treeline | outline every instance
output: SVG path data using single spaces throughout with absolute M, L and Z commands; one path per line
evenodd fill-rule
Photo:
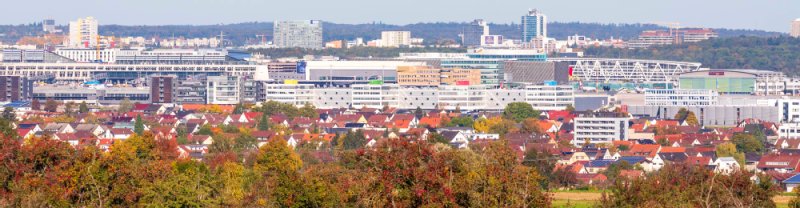
M 657 46 L 646 49 L 632 49 L 601 47 L 593 47 L 585 50 L 585 55 L 592 57 L 622 58 L 657 59 L 664 60 L 699 62 L 703 63 L 702 67 L 708 67 L 714 69 L 757 69 L 779 71 L 792 75 L 797 75 L 800 70 L 800 38 L 793 38 L 784 36 L 778 37 L 752 37 L 743 36 L 739 37 L 718 38 L 691 44 Z
M 173 37 L 198 38 L 207 38 L 219 36 L 221 31 L 225 33 L 226 44 L 240 45 L 260 43 L 261 38 L 255 35 L 266 35 L 268 41 L 273 39 L 273 22 L 246 22 L 244 23 L 209 25 L 103 25 L 99 28 L 101 35 L 154 37 L 166 38 Z M 434 44 L 438 42 L 460 41 L 459 35 L 469 23 L 465 22 L 443 22 L 421 23 L 402 25 L 394 25 L 379 23 L 355 24 L 341 24 L 324 22 L 324 40 L 350 40 L 360 37 L 370 40 L 380 38 L 381 31 L 392 30 L 407 30 L 412 32 L 412 36 L 425 39 L 425 44 Z M 619 39 L 635 39 L 642 30 L 667 29 L 664 27 L 652 24 L 613 24 L 566 22 L 550 22 L 548 26 L 548 36 L 562 40 L 572 35 L 578 34 L 593 38 L 606 39 L 613 37 Z M 11 43 L 15 42 L 23 36 L 34 36 L 43 34 L 40 23 L 21 25 L 0 25 L 0 41 Z M 492 34 L 502 35 L 509 39 L 521 39 L 520 24 L 516 23 L 490 23 L 490 29 Z M 723 37 L 747 36 L 774 37 L 782 33 L 759 30 L 725 29 L 714 29 Z M 66 32 L 68 28 L 62 25 L 58 27 Z

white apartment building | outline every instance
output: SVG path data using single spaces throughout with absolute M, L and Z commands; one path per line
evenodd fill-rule
M 242 80 L 240 77 L 232 76 L 209 76 L 207 79 L 207 104 L 227 104 L 231 105 L 240 103 Z
M 647 89 L 645 92 L 645 105 L 652 106 L 706 106 L 717 105 L 719 101 L 719 94 L 715 91 L 707 89 Z
M 572 144 L 579 146 L 585 144 L 587 140 L 592 144 L 605 143 L 611 143 L 614 141 L 625 141 L 628 139 L 627 130 L 629 126 L 630 117 L 626 116 L 621 116 L 614 112 L 596 112 L 592 113 L 580 114 L 578 117 L 574 118 L 574 136 Z
M 84 18 L 81 18 L 75 21 L 69 21 L 69 46 L 76 48 L 88 48 L 96 46 L 99 43 L 97 42 L 98 36 L 98 24 L 97 20 L 92 17 L 88 17 Z
M 800 18 L 796 19 L 792 22 L 792 24 L 790 34 L 791 37 L 800 38 Z
M 380 42 L 382 47 L 392 47 L 409 46 L 412 44 L 411 39 L 411 35 L 410 31 L 382 31 L 381 34 L 381 38 Z

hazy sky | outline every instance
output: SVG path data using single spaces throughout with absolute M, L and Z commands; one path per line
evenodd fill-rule
M 369 0 L 9 0 L 2 3 L 4 8 L 0 15 L 0 24 L 19 24 L 35 22 L 45 18 L 54 18 L 59 25 L 82 16 L 95 16 L 101 24 L 146 25 L 181 24 L 210 24 L 299 19 L 317 19 L 339 23 L 366 23 L 377 21 L 393 24 L 446 21 L 466 22 L 479 17 L 497 23 L 519 22 L 519 17 L 530 8 L 537 8 L 547 14 L 550 21 L 569 21 L 615 23 L 639 23 L 680 22 L 682 26 L 696 26 L 753 29 L 788 32 L 790 27 L 790 21 L 800 17 L 800 0 L 601 0 L 555 0 L 551 1 L 533 0 L 404 0 L 397 1 Z

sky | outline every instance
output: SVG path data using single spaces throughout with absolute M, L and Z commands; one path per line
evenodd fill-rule
M 770 31 L 789 32 L 791 21 L 800 17 L 800 0 L 604 0 L 481 0 L 404 0 L 398 1 L 366 0 L 10 0 L 3 3 L 4 10 L 0 13 L 0 24 L 26 24 L 49 18 L 55 19 L 58 25 L 80 17 L 93 16 L 98 19 L 100 24 L 147 25 L 189 24 L 194 25 L 223 24 L 247 22 L 270 22 L 276 20 L 297 20 L 314 19 L 337 23 L 363 23 L 380 22 L 399 25 L 422 22 L 466 22 L 481 18 L 494 23 L 519 23 L 521 15 L 526 14 L 528 9 L 535 8 L 546 14 L 550 21 L 564 22 L 623 23 L 660 23 L 679 22 L 681 26 L 741 29 L 757 29 Z

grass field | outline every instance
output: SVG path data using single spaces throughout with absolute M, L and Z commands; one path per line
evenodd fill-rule
M 603 190 L 598 191 L 594 190 L 590 191 L 585 191 L 573 190 L 571 191 L 564 191 L 550 192 L 553 199 L 552 207 L 561 208 L 584 208 L 593 207 L 596 202 L 601 199 Z M 778 208 L 783 208 L 788 207 L 788 203 L 794 195 L 786 195 L 780 194 L 772 198 L 776 204 Z

